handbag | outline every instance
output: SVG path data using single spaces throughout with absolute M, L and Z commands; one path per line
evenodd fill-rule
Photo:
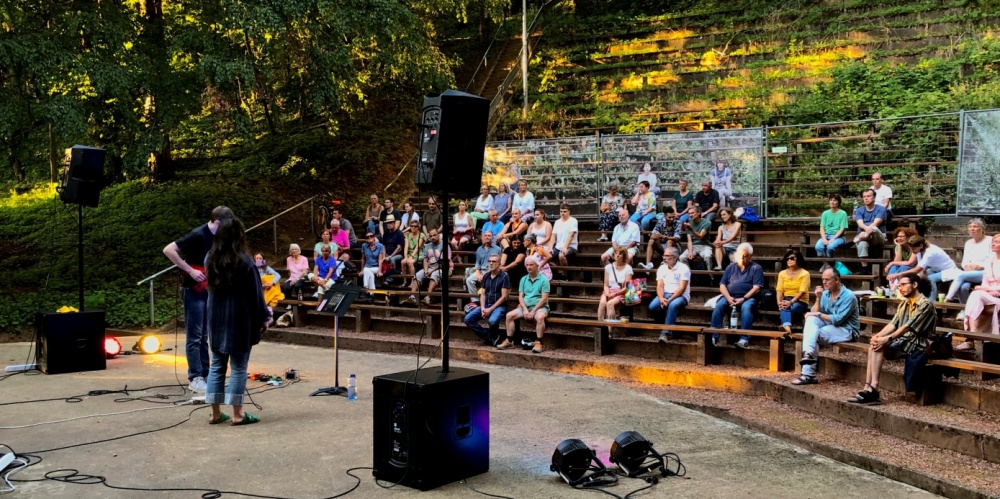
M 645 279 L 634 279 L 626 283 L 626 292 L 623 298 L 623 302 L 625 306 L 632 306 L 640 304 L 642 300 L 642 293 L 645 288 Z
M 953 354 L 952 333 L 946 332 L 939 335 L 932 335 L 928 337 L 925 348 L 925 353 L 928 360 L 952 358 Z
M 395 268 L 393 264 L 390 260 L 383 260 L 380 270 L 383 275 L 385 275 L 389 273 Z

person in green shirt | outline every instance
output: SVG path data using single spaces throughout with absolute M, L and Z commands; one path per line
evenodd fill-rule
M 539 273 L 539 260 L 535 256 L 530 256 L 525 259 L 524 265 L 529 273 L 521 279 L 518 290 L 518 307 L 506 314 L 506 330 L 507 338 L 496 347 L 502 350 L 514 347 L 515 320 L 524 319 L 535 322 L 536 339 L 533 345 L 532 352 L 539 353 L 543 352 L 542 341 L 545 329 L 545 320 L 548 314 L 548 308 L 547 304 L 550 292 L 550 285 L 548 279 Z
M 815 249 L 818 257 L 833 257 L 836 249 L 844 245 L 846 240 L 842 237 L 848 226 L 848 216 L 846 212 L 841 209 L 841 196 L 838 194 L 832 194 L 829 198 L 829 204 L 830 208 L 822 213 L 820 223 L 820 238 L 815 245 Z

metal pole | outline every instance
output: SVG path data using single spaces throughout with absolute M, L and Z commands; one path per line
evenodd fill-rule
M 335 366 L 334 370 L 335 378 L 334 388 L 339 388 L 339 344 L 338 346 L 339 338 L 339 315 L 335 315 L 335 330 L 334 339 L 335 361 Z
M 963 198 L 961 189 L 963 185 L 963 155 L 966 132 L 966 112 L 963 108 L 959 113 L 959 126 L 958 149 L 956 173 L 956 194 L 955 216 L 959 216 L 960 209 L 959 202 Z
M 527 0 L 522 0 L 522 57 L 521 64 L 523 95 L 523 100 L 522 121 L 526 121 L 528 112 L 528 54 L 527 11 Z
M 78 284 L 79 298 L 79 310 L 80 312 L 84 311 L 84 246 L 82 212 L 82 204 L 78 204 L 78 256 L 79 280 Z
M 441 312 L 442 334 L 442 366 L 441 373 L 449 373 L 449 337 L 450 315 L 449 293 L 451 258 L 448 241 L 443 239 L 441 243 L 444 256 L 448 259 L 441 264 L 442 279 L 442 295 Z M 442 205 L 445 210 L 442 219 L 442 234 L 449 235 L 449 193 L 446 191 L 442 193 Z
M 278 235 L 277 224 L 276 219 L 272 221 L 273 229 L 273 236 L 274 252 L 277 256 L 278 252 Z
M 154 287 L 154 283 L 152 280 L 149 282 L 150 290 L 150 325 L 153 326 L 155 325 L 155 308 Z

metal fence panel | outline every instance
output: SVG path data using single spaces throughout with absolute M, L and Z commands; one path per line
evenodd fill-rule
M 958 215 L 1000 215 L 1000 110 L 995 110 L 971 111 L 963 113 L 963 137 L 961 151 L 961 168 L 958 180 L 956 205 Z

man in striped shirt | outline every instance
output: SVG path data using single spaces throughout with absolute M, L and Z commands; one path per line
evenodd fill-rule
M 893 360 L 908 357 L 914 353 L 921 352 L 926 348 L 928 336 L 934 334 L 936 323 L 936 314 L 932 303 L 918 289 L 921 279 L 913 274 L 905 274 L 899 278 L 898 288 L 903 300 L 899 305 L 891 322 L 871 338 L 869 352 L 865 387 L 850 402 L 865 404 L 878 403 L 880 399 L 878 389 L 880 372 L 885 359 Z
M 489 272 L 483 274 L 479 282 L 480 305 L 468 312 L 464 319 L 466 326 L 484 340 L 488 345 L 496 345 L 500 337 L 499 332 L 499 322 L 505 318 L 507 311 L 507 304 L 510 288 L 510 282 L 508 274 L 500 269 L 500 255 L 493 254 L 488 257 L 488 264 Z M 487 318 L 489 330 L 482 327 L 479 322 L 483 317 Z

